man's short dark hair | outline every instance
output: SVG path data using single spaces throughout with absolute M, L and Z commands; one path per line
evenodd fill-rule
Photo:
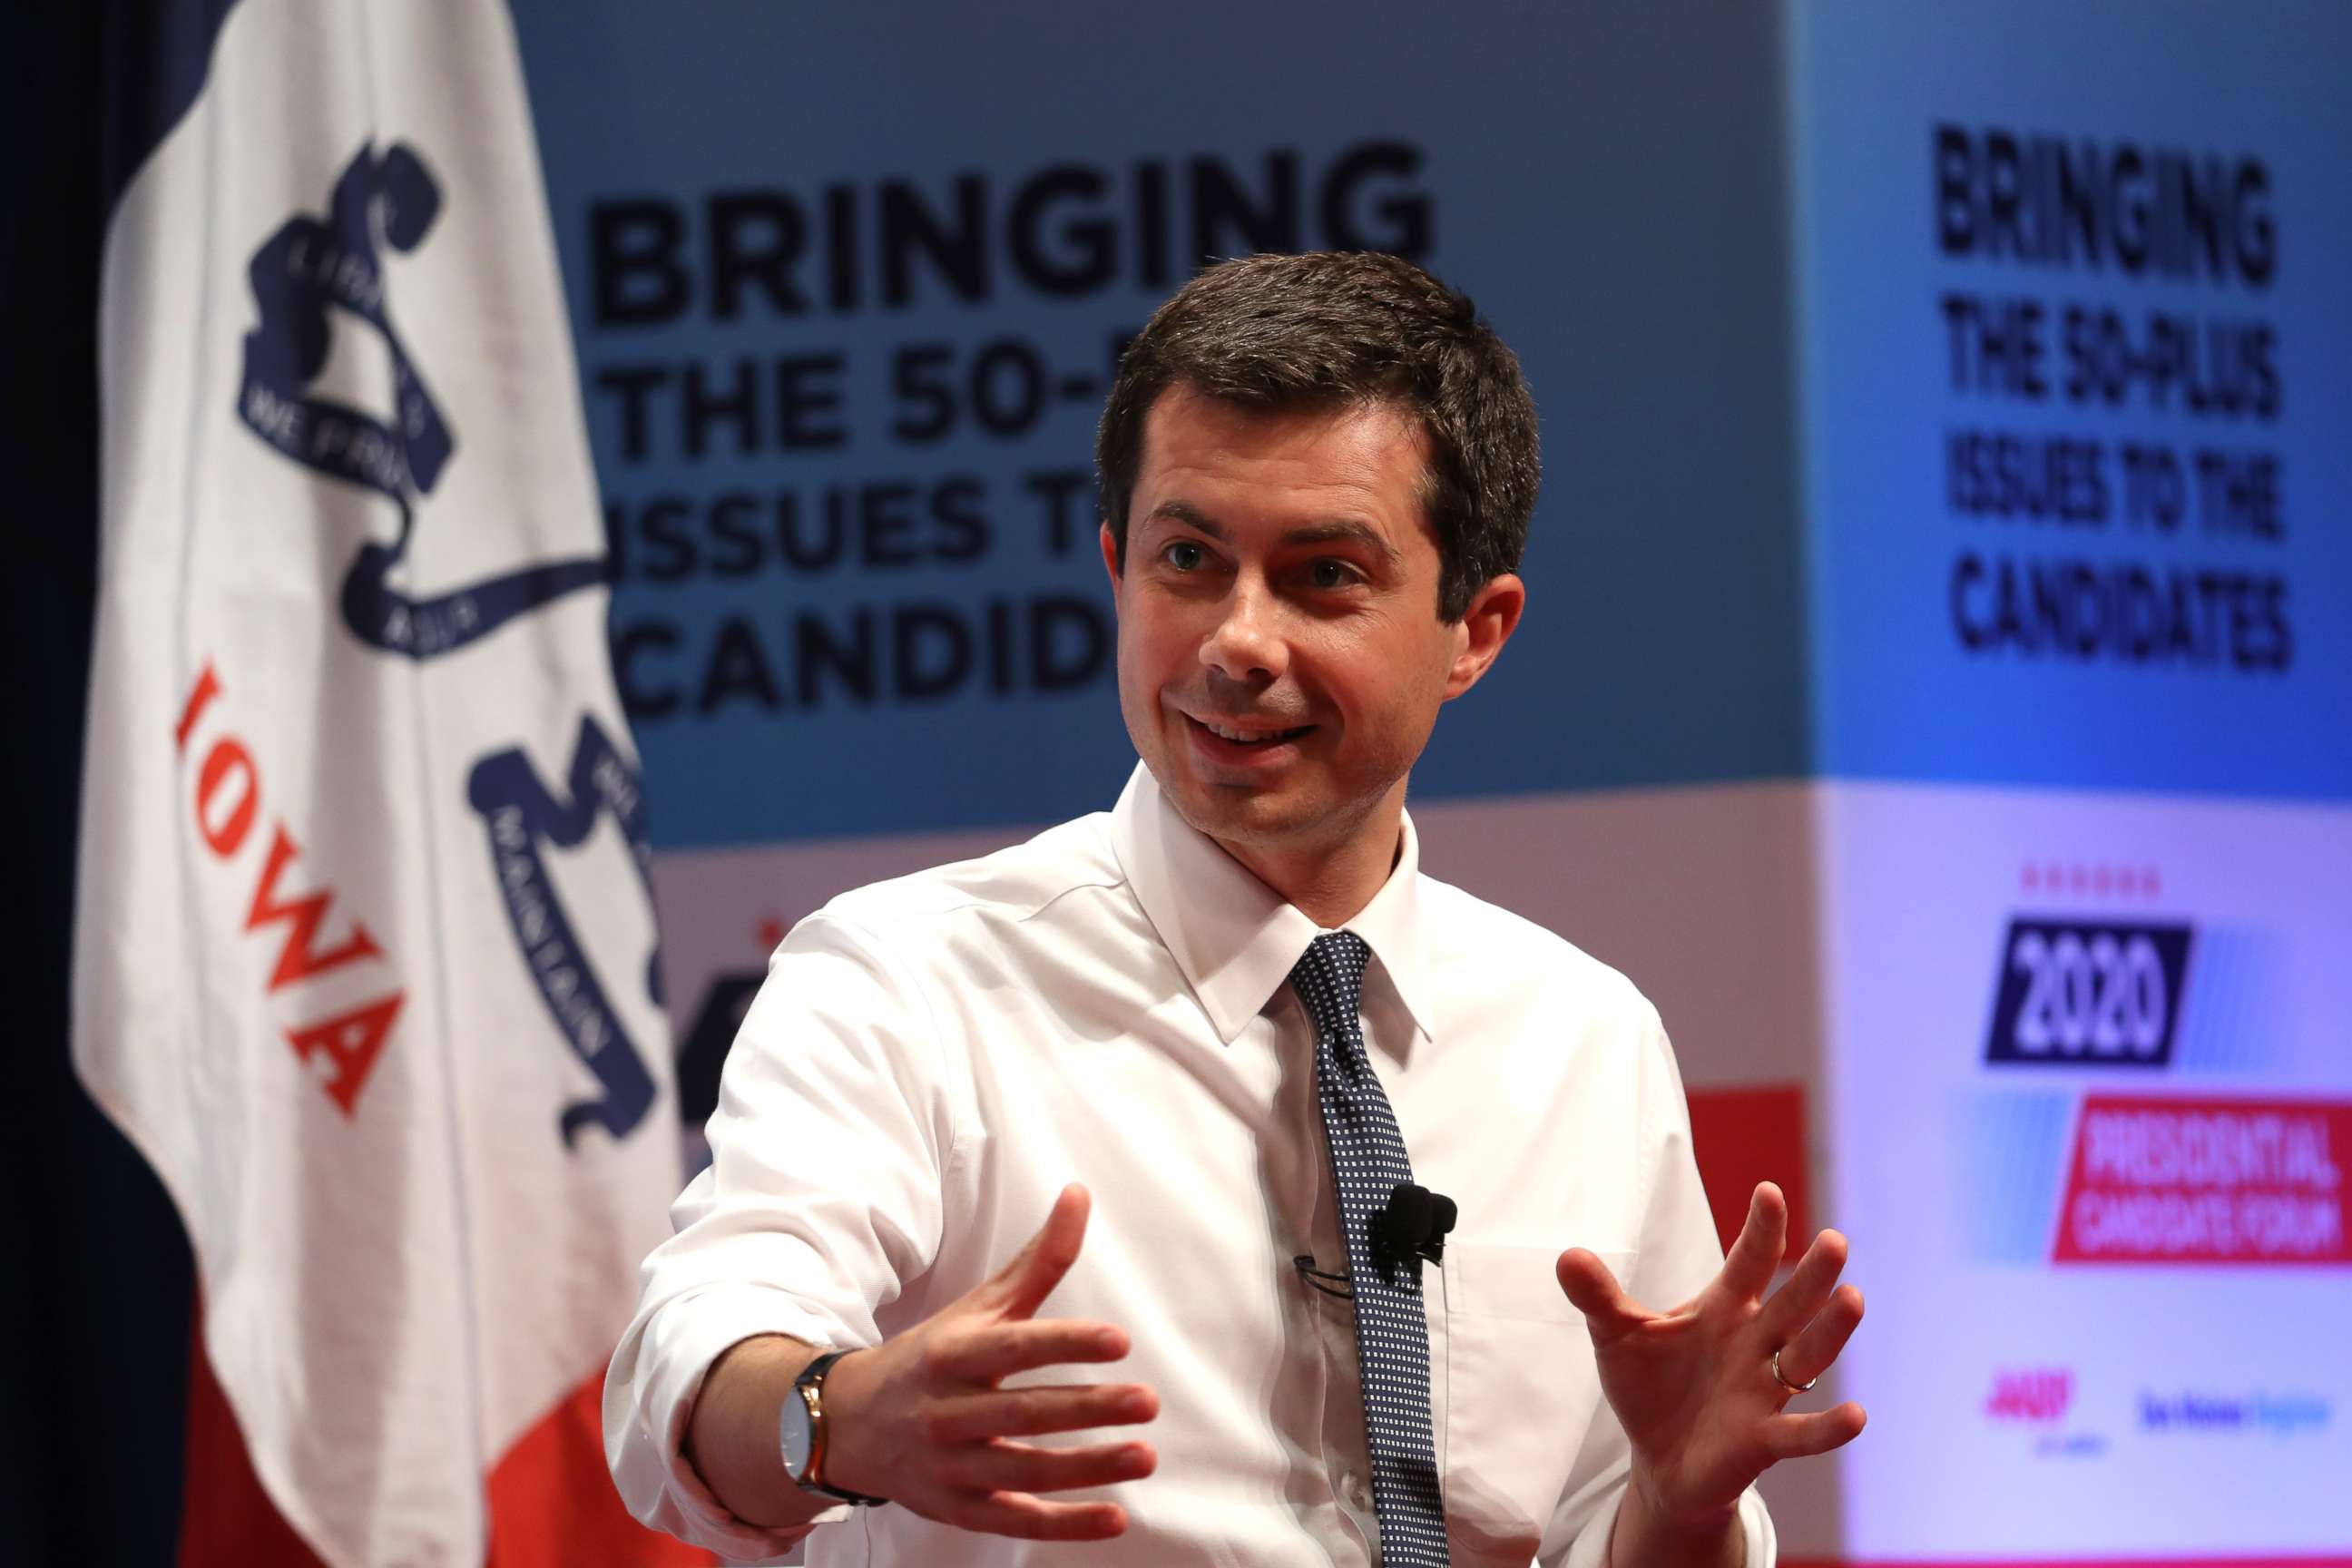
M 1423 495 L 1442 556 L 1437 613 L 1447 623 L 1461 619 L 1478 587 L 1518 566 L 1540 477 L 1534 405 L 1516 360 L 1465 296 L 1402 258 L 1370 252 L 1256 256 L 1223 262 L 1203 270 L 1160 308 L 1123 357 L 1098 429 L 1097 457 L 1100 507 L 1123 571 L 1130 501 L 1142 462 L 1146 416 L 1160 395 L 1175 384 L 1246 408 L 1283 413 L 1388 402 L 1419 423 L 1431 448 Z

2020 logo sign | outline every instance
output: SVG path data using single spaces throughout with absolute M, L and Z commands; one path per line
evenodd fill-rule
M 1985 1058 L 1990 1064 L 2160 1068 L 2169 1065 L 2192 936 L 2190 926 L 2176 923 L 2116 923 L 2018 917 L 2008 928 Z

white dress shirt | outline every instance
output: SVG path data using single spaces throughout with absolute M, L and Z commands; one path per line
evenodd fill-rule
M 991 857 L 848 892 L 798 925 L 777 952 L 728 1061 L 709 1135 L 714 1161 L 674 1205 L 678 1234 L 647 1259 L 639 1310 L 614 1354 L 604 1394 L 607 1458 L 636 1517 L 736 1560 L 774 1558 L 805 1537 L 809 1564 L 1349 1566 L 1377 1563 L 1350 1303 L 1307 1286 L 1292 1259 L 1345 1270 L 1314 1085 L 1314 1031 L 1286 978 L 1318 928 L 1175 814 L 1140 766 L 1116 806 Z M 1370 1057 L 1394 1109 L 1418 1183 L 1457 1200 L 1459 1224 L 1426 1279 L 1434 1441 L 1456 1568 L 1601 1563 L 1628 1468 L 1627 1441 L 1600 1392 L 1587 1331 L 1553 1275 L 1562 1248 L 1591 1247 L 1645 1305 L 1677 1305 L 1710 1279 L 1721 1256 L 1693 1160 L 1681 1081 L 1655 1012 L 1624 978 L 1540 928 L 1421 874 L 1409 817 L 1391 878 L 1348 927 L 1373 950 L 1361 1003 Z M 1082 1256 L 1040 1314 L 1119 1323 L 1135 1348 L 1116 1368 L 1069 1367 L 1023 1381 L 1139 1381 L 1157 1389 L 1162 1414 L 1150 1426 L 1039 1439 L 1075 1445 L 1142 1436 L 1160 1451 L 1154 1476 L 1099 1491 L 1129 1510 L 1124 1536 L 1076 1548 L 956 1532 L 897 1506 L 834 1510 L 810 1530 L 765 1531 L 730 1516 L 677 1451 L 705 1371 L 733 1342 L 767 1331 L 835 1346 L 869 1346 L 925 1319 L 1004 1266 L 1073 1180 L 1090 1187 L 1093 1210 Z M 1752 1568 L 1772 1563 L 1773 1529 L 1752 1489 L 1739 1504 Z

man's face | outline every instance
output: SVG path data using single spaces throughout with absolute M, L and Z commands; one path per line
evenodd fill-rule
M 1334 852 L 1362 832 L 1391 832 L 1408 772 L 1430 736 L 1440 705 L 1477 679 L 1515 623 L 1520 591 L 1516 578 L 1498 578 L 1483 590 L 1462 623 L 1437 618 L 1440 553 L 1421 495 L 1427 444 L 1414 422 L 1387 405 L 1324 413 L 1265 414 L 1219 402 L 1178 384 L 1150 408 L 1121 573 L 1108 528 L 1101 540 L 1118 612 L 1118 668 L 1123 717 L 1136 749 L 1181 816 L 1249 861 Z M 1507 600 L 1496 632 L 1496 598 Z

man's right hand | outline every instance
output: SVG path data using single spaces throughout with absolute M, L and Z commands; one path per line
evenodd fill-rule
M 1149 1476 L 1156 1466 L 1155 1449 L 1143 1440 L 1047 1448 L 1021 1438 L 1149 1422 L 1158 1412 L 1158 1397 L 1149 1386 L 1129 1384 L 1000 1387 L 1015 1373 L 1064 1364 L 1118 1362 L 1129 1352 L 1127 1333 L 1110 1323 L 1037 1319 L 1034 1313 L 1078 1258 L 1090 1205 L 1084 1186 L 1064 1188 L 1042 1229 L 1009 1265 L 962 1298 L 877 1348 L 855 1352 L 835 1361 L 824 1384 L 827 1441 L 823 1477 L 832 1487 L 887 1500 L 929 1519 L 969 1531 L 1029 1539 L 1080 1542 L 1118 1536 L 1128 1526 L 1124 1508 L 1110 1502 L 1055 1503 L 1036 1494 L 1112 1484 Z M 736 1512 L 751 1518 L 719 1476 L 698 1403 L 688 1444 L 705 1479 Z M 763 1406 L 766 1452 L 774 1456 L 774 1413 L 791 1387 L 786 1375 L 777 1400 L 731 1388 L 718 1405 L 747 1411 Z M 754 1353 L 743 1369 L 771 1368 L 762 1383 L 805 1364 L 806 1353 L 778 1360 Z M 732 1352 L 711 1371 L 714 1385 L 729 1372 Z

